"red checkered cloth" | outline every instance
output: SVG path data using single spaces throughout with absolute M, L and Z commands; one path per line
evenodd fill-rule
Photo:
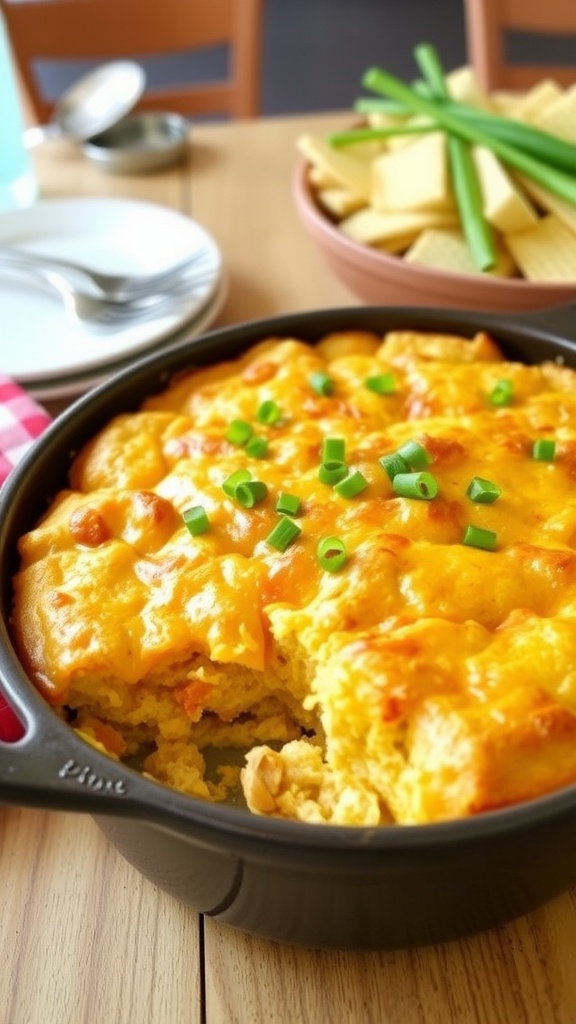
M 16 384 L 6 376 L 0 374 L 0 486 L 4 481 L 10 471 L 50 423 L 50 417 L 41 407 Z
M 49 415 L 28 395 L 16 383 L 0 373 L 0 487 L 11 470 L 39 436 L 51 422 Z M 13 742 L 19 739 L 23 734 L 24 728 L 0 692 L 0 741 Z

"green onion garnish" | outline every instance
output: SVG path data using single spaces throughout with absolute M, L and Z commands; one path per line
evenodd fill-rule
M 513 382 L 508 379 L 502 379 L 497 382 L 490 394 L 490 401 L 494 406 L 502 407 L 510 404 L 513 396 Z
M 497 535 L 494 531 L 471 525 L 468 525 L 463 536 L 462 543 L 465 545 L 491 551 L 496 548 L 497 540 Z
M 246 451 L 249 456 L 256 458 L 264 458 L 268 452 L 269 443 L 267 439 L 263 437 L 255 435 L 256 436 L 251 437 L 246 446 Z
M 540 439 L 535 441 L 532 447 L 532 455 L 533 459 L 541 461 L 552 461 L 555 459 L 556 449 L 556 444 L 554 440 L 548 439 Z
M 466 492 L 468 498 L 473 501 L 479 503 L 492 503 L 496 501 L 501 494 L 501 488 L 496 484 L 491 481 L 478 477 L 474 477 L 471 481 Z
M 281 491 L 278 496 L 275 508 L 278 513 L 290 516 L 297 516 L 301 507 L 301 500 L 295 495 Z
M 267 544 L 279 551 L 284 552 L 301 533 L 301 528 L 289 517 L 283 516 L 277 523 L 273 529 L 265 539 Z
M 392 452 L 379 458 L 379 463 L 386 472 L 390 480 L 393 480 L 396 474 L 407 473 L 409 468 L 408 465 L 402 457 L 396 452 Z
M 261 481 L 255 480 L 249 480 L 238 484 L 235 488 L 234 493 L 234 498 L 238 503 L 247 508 L 251 508 L 256 504 L 264 500 L 268 492 L 266 484 Z
M 235 492 L 238 485 L 246 482 L 251 479 L 251 474 L 249 470 L 245 469 L 240 469 L 232 474 L 222 482 L 222 487 L 226 494 L 231 497 L 235 497 Z
M 189 508 L 182 513 L 183 520 L 189 532 L 193 536 L 197 536 L 207 532 L 210 527 L 209 519 L 203 506 L 195 506 Z
M 241 419 L 235 419 L 230 422 L 226 436 L 226 439 L 231 443 L 238 446 L 244 446 L 249 440 L 253 433 L 253 426 L 248 422 Z
M 337 572 L 343 567 L 347 560 L 347 554 L 345 546 L 342 540 L 337 537 L 328 537 L 321 540 L 317 546 L 317 557 L 319 562 L 323 569 L 330 572 Z
M 334 488 L 339 495 L 344 498 L 351 498 L 356 496 L 365 490 L 369 486 L 368 482 L 364 476 L 360 471 L 357 470 L 352 472 L 336 484 Z
M 321 454 L 321 463 L 337 462 L 344 463 L 345 459 L 345 442 L 344 438 L 328 437 L 323 440 Z
M 334 486 L 344 479 L 348 474 L 348 469 L 344 463 L 338 462 L 322 463 L 318 471 L 318 477 L 321 482 L 330 486 Z
M 329 375 L 322 371 L 316 371 L 309 377 L 309 383 L 312 389 L 317 393 L 323 396 L 328 396 L 332 394 L 334 390 L 334 381 Z
M 389 395 L 394 393 L 395 389 L 395 381 L 392 373 L 383 373 L 373 376 L 367 377 L 364 382 L 365 387 L 369 390 L 380 395 Z
M 276 402 L 272 400 L 265 400 L 260 405 L 256 413 L 256 420 L 262 424 L 269 425 L 275 425 L 281 417 L 281 412 L 280 408 Z
M 438 485 L 435 477 L 431 474 L 427 472 L 416 472 L 412 473 L 399 473 L 395 475 L 392 481 L 392 485 L 395 492 L 402 497 L 429 500 L 433 499 L 438 494 Z
M 410 440 L 402 445 L 397 449 L 397 453 L 404 461 L 410 469 L 415 470 L 423 469 L 433 461 L 432 455 L 418 441 Z

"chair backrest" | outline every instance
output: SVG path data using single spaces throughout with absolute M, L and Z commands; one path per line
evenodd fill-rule
M 465 0 L 465 12 L 468 58 L 485 90 L 499 89 L 517 91 L 526 90 L 544 78 L 553 78 L 559 85 L 566 86 L 576 83 L 576 0 Z M 507 57 L 511 33 L 530 33 L 542 36 L 542 52 L 545 48 L 545 37 L 574 35 L 574 59 L 571 64 L 512 62 Z
M 102 63 L 123 58 L 165 57 L 190 51 L 224 46 L 228 48 L 228 73 L 226 78 L 162 88 L 147 87 L 139 107 L 148 110 L 169 110 L 189 116 L 227 114 L 233 117 L 255 117 L 260 109 L 263 0 L 0 0 L 28 110 L 39 123 L 48 122 L 56 101 L 43 95 L 37 69 L 39 61 L 81 61 Z

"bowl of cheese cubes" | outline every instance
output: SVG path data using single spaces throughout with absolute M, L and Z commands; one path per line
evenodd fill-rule
M 368 70 L 362 84 L 377 95 L 360 99 L 355 106 L 362 121 L 329 136 L 302 134 L 297 141 L 299 158 L 294 181 L 294 199 L 301 221 L 336 276 L 361 300 L 370 304 L 400 304 L 509 312 L 565 305 L 576 301 L 576 86 L 566 89 L 547 78 L 522 95 L 483 93 L 471 67 L 465 66 L 444 75 L 434 48 L 425 43 L 414 50 L 424 78 L 411 87 L 378 68 Z

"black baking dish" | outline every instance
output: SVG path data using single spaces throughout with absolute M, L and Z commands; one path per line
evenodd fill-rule
M 335 329 L 366 329 L 380 333 L 397 328 L 449 332 L 470 336 L 482 329 L 489 331 L 511 358 L 532 362 L 555 358 L 576 367 L 576 305 L 518 316 L 422 309 L 361 307 L 298 313 L 215 331 L 178 348 L 148 356 L 76 402 L 59 417 L 14 471 L 0 492 L 0 575 L 2 582 L 0 637 L 0 684 L 25 726 L 25 736 L 15 744 L 0 743 L 0 801 L 7 804 L 90 813 L 118 850 L 143 874 L 179 900 L 222 921 L 272 939 L 312 946 L 342 948 L 399 948 L 453 939 L 499 925 L 540 905 L 576 882 L 576 786 L 540 799 L 470 819 L 423 826 L 367 828 L 311 825 L 261 818 L 235 807 L 205 803 L 165 788 L 93 750 L 56 716 L 27 678 L 12 647 L 8 629 L 11 601 L 11 578 L 17 567 L 16 539 L 34 523 L 63 484 L 73 455 L 115 413 L 136 409 L 145 397 L 164 388 L 174 372 L 228 358 L 267 335 L 292 336 L 312 341 Z

